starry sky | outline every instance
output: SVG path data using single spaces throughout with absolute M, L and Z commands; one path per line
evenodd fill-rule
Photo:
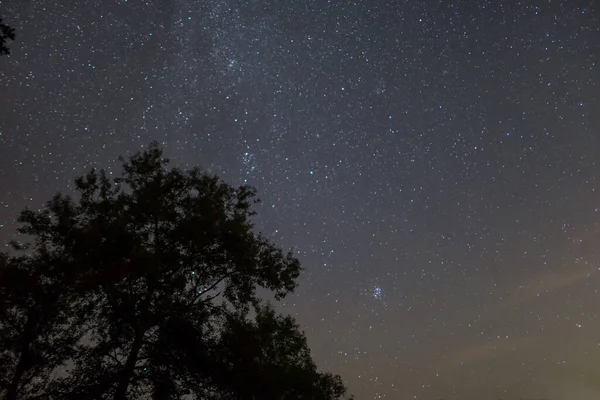
M 70 192 L 73 178 L 96 166 L 118 171 L 117 157 L 141 150 L 154 139 L 162 143 L 175 166 L 200 166 L 232 183 L 256 185 L 262 200 L 256 227 L 282 246 L 295 248 L 305 268 L 298 290 L 281 308 L 296 316 L 305 331 L 319 367 L 341 374 L 357 399 L 463 399 L 543 397 L 555 400 L 593 400 L 600 398 L 600 64 L 600 4 L 593 1 L 289 0 L 47 0 L 2 0 L 0 14 L 18 33 L 10 56 L 0 58 L 0 243 L 13 237 L 17 212 L 26 206 L 37 209 L 58 190 Z

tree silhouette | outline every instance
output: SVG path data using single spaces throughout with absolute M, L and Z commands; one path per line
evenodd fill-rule
M 339 377 L 317 372 L 304 338 L 291 318 L 280 317 L 262 303 L 256 292 L 259 288 L 270 291 L 278 301 L 294 289 L 301 269 L 293 254 L 284 252 L 252 229 L 252 204 L 257 202 L 254 189 L 247 186 L 235 188 L 197 169 L 170 168 L 158 145 L 154 142 L 148 150 L 123 161 L 123 173 L 112 180 L 105 171 L 92 171 L 76 180 L 79 202 L 58 194 L 42 212 L 26 211 L 22 231 L 35 239 L 33 248 L 54 249 L 47 258 L 59 267 L 59 283 L 70 285 L 63 293 L 73 293 L 77 300 L 70 303 L 72 319 L 79 325 L 68 334 L 58 332 L 61 354 L 68 354 L 72 365 L 66 372 L 68 376 L 54 383 L 46 394 L 50 398 L 81 399 L 180 399 L 186 396 L 205 399 L 340 399 L 346 391 Z M 84 332 L 86 336 L 75 345 L 71 340 Z
M 7 25 L 2 22 L 2 18 L 0 18 L 0 55 L 10 54 L 10 49 L 6 45 L 7 40 L 15 40 L 15 36 L 14 29 Z
M 269 307 L 259 307 L 254 322 L 242 316 L 229 317 L 218 347 L 217 369 L 221 368 L 216 375 L 222 379 L 219 386 L 228 388 L 230 392 L 235 394 L 236 398 L 274 400 L 283 399 L 339 399 L 346 393 L 340 377 L 318 372 L 310 354 L 305 337 L 300 331 L 293 318 L 279 316 Z M 238 380 L 229 380 L 229 376 L 243 377 Z
M 63 228 L 65 220 L 51 227 L 49 212 L 62 213 L 63 217 L 68 217 L 68 213 L 63 213 L 63 202 L 57 197 L 48 202 L 48 210 L 37 214 L 29 211 L 22 212 L 19 221 L 25 225 L 19 231 L 25 234 L 35 235 L 36 239 L 33 249 L 12 242 L 12 250 L 27 253 L 19 256 L 0 255 L 0 361 L 3 371 L 0 381 L 0 394 L 7 400 L 35 398 L 48 393 L 57 381 L 51 379 L 52 373 L 72 356 L 73 345 L 84 335 L 78 319 L 80 315 L 74 307 L 81 304 L 75 295 L 73 281 L 73 272 L 68 266 L 64 251 L 59 242 L 50 240 L 50 236 Z

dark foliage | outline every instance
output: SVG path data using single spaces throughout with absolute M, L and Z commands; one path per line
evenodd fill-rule
M 21 398 L 35 398 L 51 391 L 61 379 L 51 379 L 57 368 L 63 365 L 73 354 L 73 347 L 83 335 L 81 311 L 85 313 L 85 308 L 75 292 L 74 273 L 62 247 L 50 245 L 50 237 L 42 235 L 37 237 L 32 249 L 12 243 L 13 250 L 28 254 L 17 256 L 0 255 L 0 363 L 4 372 L 0 377 L 0 392 L 6 400 Z M 64 212 L 64 204 L 60 198 L 56 198 L 48 203 L 48 211 L 36 214 L 28 211 L 21 213 L 20 222 L 26 225 L 20 232 L 34 234 L 39 231 L 45 231 L 50 235 L 54 233 L 50 223 L 49 212 Z
M 308 399 L 321 400 L 341 398 L 346 392 L 340 377 L 329 374 L 319 373 L 312 359 L 306 340 L 293 318 L 279 316 L 269 307 L 261 307 L 256 310 L 256 316 L 253 322 L 242 316 L 229 317 L 217 347 L 217 373 L 213 374 L 214 379 L 221 379 L 215 383 L 218 387 L 225 388 L 237 399 L 262 399 L 266 400 L 299 399 Z M 229 376 L 236 376 L 241 378 L 230 381 Z
M 301 269 L 298 260 L 290 253 L 285 253 L 252 229 L 252 204 L 256 202 L 254 189 L 246 186 L 235 188 L 196 169 L 185 171 L 170 167 L 155 142 L 149 150 L 124 161 L 122 176 L 112 179 L 103 171 L 93 171 L 75 181 L 80 200 L 74 203 L 69 197 L 57 195 L 42 212 L 24 211 L 22 232 L 33 238 L 33 258 L 4 258 L 4 273 L 25 275 L 11 277 L 12 282 L 25 282 L 42 295 L 28 302 L 45 306 L 40 308 L 41 321 L 31 340 L 45 344 L 34 365 L 45 368 L 43 377 L 67 360 L 69 365 L 61 379 L 45 379 L 42 385 L 12 398 L 31 398 L 41 392 L 46 398 L 83 399 L 181 399 L 186 397 L 204 399 L 340 399 L 346 392 L 339 377 L 317 372 L 304 337 L 292 319 L 278 316 L 269 308 L 263 306 L 256 292 L 260 288 L 270 291 L 279 300 L 293 290 Z M 27 297 L 9 284 L 1 298 L 23 314 L 20 331 L 14 331 L 17 343 L 26 338 L 27 312 L 36 306 L 17 304 Z M 29 375 L 19 379 L 19 387 L 30 385 L 41 375 L 31 366 Z M 18 371 L 19 344 L 11 348 L 11 371 Z
M 7 40 L 15 40 L 15 30 L 2 22 L 2 18 L 0 18 L 0 55 L 10 54 L 10 50 L 6 44 Z

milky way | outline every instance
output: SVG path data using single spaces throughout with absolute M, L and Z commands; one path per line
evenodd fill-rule
M 13 237 L 17 212 L 24 207 L 39 208 L 56 190 L 71 191 L 73 178 L 93 166 L 118 169 L 117 157 L 143 149 L 152 139 L 161 142 L 175 165 L 199 165 L 233 183 L 256 185 L 262 198 L 256 227 L 282 246 L 296 250 L 305 268 L 298 291 L 281 308 L 299 318 L 320 368 L 342 374 L 357 399 L 461 399 L 541 397 L 588 400 L 600 396 L 600 330 L 600 273 L 600 180 L 600 10 L 594 1 L 356 1 L 160 0 L 61 1 L 4 0 L 0 5 L 0 16 L 18 31 L 10 56 L 0 57 L 0 241 Z

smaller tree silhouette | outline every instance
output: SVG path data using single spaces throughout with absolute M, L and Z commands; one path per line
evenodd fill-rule
M 213 383 L 236 398 L 273 400 L 284 399 L 303 399 L 322 400 L 341 399 L 347 393 L 340 376 L 319 372 L 312 358 L 306 338 L 292 317 L 279 315 L 269 306 L 258 306 L 254 318 L 248 318 L 242 314 L 229 316 L 225 325 L 215 353 L 219 362 L 213 363 Z M 232 381 L 231 376 L 240 377 Z
M 15 29 L 5 24 L 4 25 L 2 18 L 0 18 L 0 55 L 10 54 L 10 49 L 6 45 L 7 40 L 15 40 Z
M 25 225 L 19 229 L 20 233 L 32 235 L 42 231 L 49 234 L 37 236 L 35 246 L 20 245 L 15 242 L 11 243 L 13 251 L 25 253 L 17 255 L 0 254 L 0 363 L 2 370 L 0 377 L 0 398 L 7 400 L 38 398 L 46 398 L 60 380 L 53 377 L 53 372 L 64 364 L 73 355 L 73 346 L 83 336 L 83 331 L 79 326 L 79 318 L 82 314 L 77 312 L 75 306 L 83 303 L 76 301 L 71 279 L 75 276 L 69 270 L 61 246 L 49 244 L 49 236 L 57 232 L 49 228 L 50 218 L 48 213 L 35 214 L 29 211 L 23 211 L 18 220 Z M 49 208 L 56 211 L 62 209 L 63 205 L 59 198 L 55 198 L 47 204 Z M 54 227 L 63 230 L 66 221 L 62 221 Z

